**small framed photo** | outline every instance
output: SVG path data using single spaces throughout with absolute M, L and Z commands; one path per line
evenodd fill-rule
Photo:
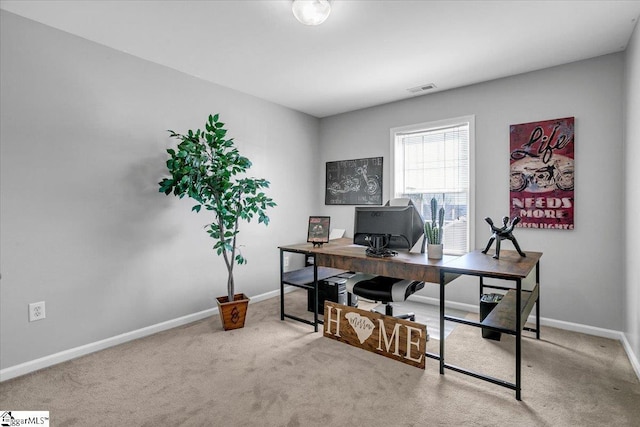
M 314 244 L 314 246 L 329 242 L 330 226 L 330 216 L 309 216 L 308 235 L 307 242 L 310 242 Z

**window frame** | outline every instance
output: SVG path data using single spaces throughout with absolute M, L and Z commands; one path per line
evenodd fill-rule
M 466 115 L 457 117 L 403 126 L 390 128 L 390 186 L 389 193 L 392 198 L 400 197 L 396 187 L 396 168 L 403 167 L 400 163 L 400 159 L 396 159 L 396 148 L 400 134 L 414 133 L 419 132 L 427 132 L 443 128 L 458 126 L 464 124 L 468 124 L 469 142 L 469 180 L 467 213 L 468 217 L 467 222 L 467 252 L 475 250 L 475 183 L 476 179 L 475 172 L 475 115 Z M 447 248 L 444 248 L 444 253 L 451 255 L 463 255 L 458 253 L 448 253 Z

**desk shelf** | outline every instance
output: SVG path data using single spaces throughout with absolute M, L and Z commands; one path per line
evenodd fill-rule
M 500 329 L 501 333 L 516 334 L 516 317 L 517 291 L 510 288 L 501 300 L 480 324 L 483 326 Z M 520 330 L 523 329 L 527 319 L 538 299 L 538 286 L 536 285 L 532 291 L 525 290 L 521 291 L 521 321 Z
M 314 289 L 314 268 L 312 265 L 300 269 L 288 272 L 284 272 L 282 276 L 282 282 L 285 284 L 308 289 Z M 343 273 L 346 271 L 344 270 L 327 267 L 318 267 L 317 272 L 317 280 L 323 280 Z

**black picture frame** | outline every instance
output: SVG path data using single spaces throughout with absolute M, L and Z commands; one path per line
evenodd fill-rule
M 330 216 L 310 216 L 309 218 L 307 242 L 311 242 L 315 245 L 319 245 L 329 242 L 330 226 Z
M 325 205 L 382 205 L 382 191 L 383 157 L 372 157 L 368 158 L 326 162 L 326 176 Z

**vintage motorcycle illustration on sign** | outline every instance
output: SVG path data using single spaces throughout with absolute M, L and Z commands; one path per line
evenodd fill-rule
M 356 169 L 356 175 L 354 176 L 347 175 L 339 182 L 333 182 L 327 190 L 334 195 L 341 193 L 356 192 L 361 190 L 362 183 L 364 183 L 363 191 L 370 195 L 374 195 L 379 191 L 380 185 L 378 176 L 367 176 L 367 165 L 364 165 Z
M 525 159 L 525 161 L 516 162 L 511 165 L 510 180 L 510 190 L 517 192 L 523 191 L 526 189 L 533 192 L 553 190 L 555 188 L 562 190 L 569 191 L 574 189 L 574 176 L 573 159 L 557 156 L 558 158 L 551 164 L 545 165 L 541 161 Z

